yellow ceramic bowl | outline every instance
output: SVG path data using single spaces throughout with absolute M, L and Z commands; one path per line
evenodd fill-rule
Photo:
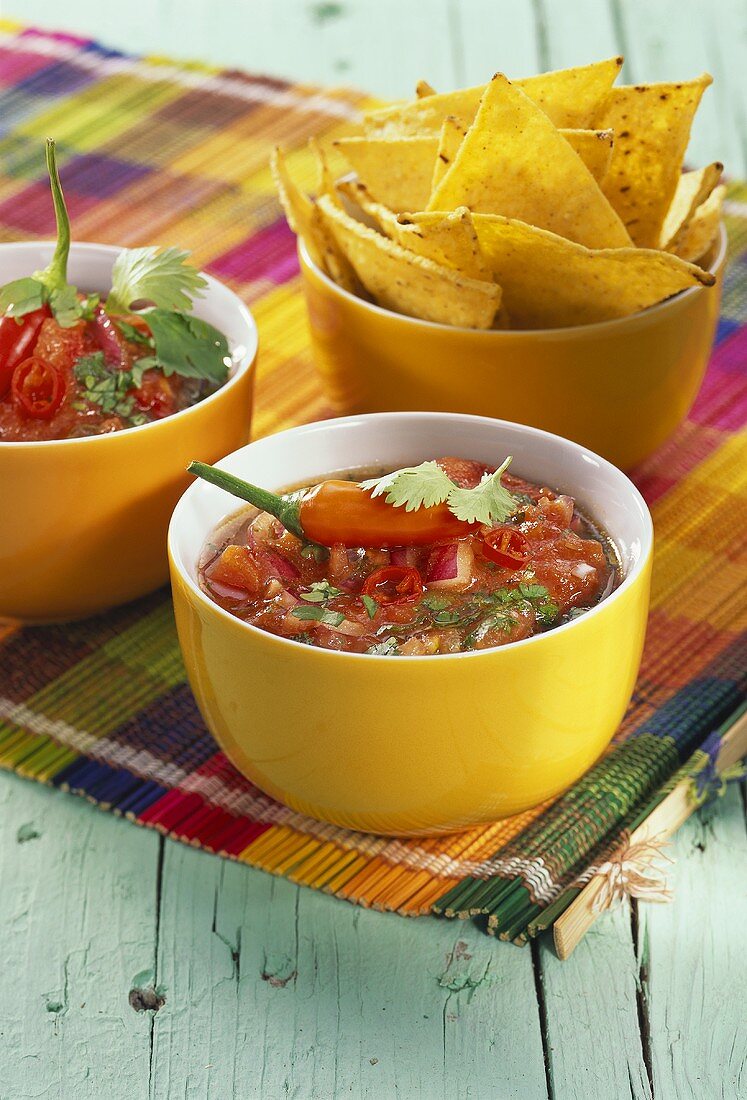
M 591 611 L 558 629 L 498 649 L 429 657 L 380 657 L 315 649 L 264 632 L 229 615 L 205 596 L 198 586 L 197 565 L 202 546 L 216 525 L 236 510 L 236 500 L 215 487 L 196 481 L 178 503 L 168 534 L 173 593 L 180 642 L 192 689 L 208 726 L 232 762 L 258 787 L 300 812 L 343 826 L 387 834 L 426 835 L 486 822 L 527 809 L 570 785 L 600 756 L 618 726 L 633 689 L 646 630 L 653 529 L 647 507 L 631 482 L 609 463 L 577 445 L 535 429 L 478 417 L 424 413 L 359 416 L 309 425 L 256 441 L 219 463 L 220 467 L 272 489 L 313 480 L 328 472 L 369 465 L 403 466 L 446 453 L 494 463 L 511 453 L 517 474 L 569 491 L 606 528 L 618 547 L 626 577 L 617 591 Z
M 641 313 L 613 321 L 560 329 L 529 331 L 484 331 L 451 327 L 415 319 L 380 308 L 341 289 L 314 265 L 302 244 L 299 253 L 315 360 L 338 413 L 423 409 L 483 414 L 524 423 L 568 437 L 592 449 L 623 469 L 630 469 L 655 451 L 673 432 L 692 406 L 706 367 L 719 312 L 721 277 L 727 247 L 723 230 L 710 267 L 719 281 L 713 288 L 695 287 Z
M 247 308 L 229 289 L 210 277 L 207 290 L 194 312 L 225 333 L 234 356 L 234 372 L 227 384 L 203 402 L 160 421 L 107 435 L 48 442 L 0 443 L 0 616 L 31 622 L 82 618 L 145 594 L 167 581 L 168 572 L 164 540 L 173 507 L 190 480 L 184 469 L 193 457 L 212 461 L 244 444 L 249 436 L 257 336 L 255 323 Z M 112 265 L 120 249 L 94 244 L 74 244 L 70 252 L 70 281 L 87 290 L 109 290 Z M 54 245 L 41 243 L 0 245 L 0 282 L 5 282 L 46 266 Z

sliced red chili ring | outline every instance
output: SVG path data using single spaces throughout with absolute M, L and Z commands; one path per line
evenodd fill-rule
M 529 555 L 529 543 L 525 536 L 517 529 L 507 525 L 491 528 L 483 534 L 483 541 L 482 550 L 485 557 L 504 568 L 515 571 L 522 568 L 527 562 Z
M 381 604 L 403 603 L 414 601 L 422 595 L 424 589 L 420 573 L 414 567 L 386 566 L 376 570 L 367 577 L 363 585 L 362 591 L 364 595 L 371 597 Z
M 0 397 L 4 396 L 10 388 L 14 369 L 20 363 L 32 354 L 44 320 L 52 315 L 47 305 L 21 317 L 5 316 L 0 319 Z
M 59 371 L 52 365 L 39 358 L 33 356 L 26 359 L 15 368 L 11 382 L 11 390 L 14 401 L 25 416 L 37 419 L 50 419 L 61 405 L 65 390 L 64 381 Z

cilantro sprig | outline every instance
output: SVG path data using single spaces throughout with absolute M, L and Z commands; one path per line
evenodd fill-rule
M 470 489 L 458 487 L 436 461 L 426 461 L 415 467 L 408 467 L 380 477 L 366 480 L 360 483 L 362 489 L 371 491 L 372 497 L 384 496 L 385 502 L 395 507 L 404 507 L 406 511 L 414 511 L 422 507 L 432 507 L 445 502 L 456 517 L 466 523 L 495 524 L 504 522 L 518 510 L 518 502 L 501 483 L 501 477 L 513 459 L 509 456 L 493 474 L 486 474 L 477 486 Z
M 188 261 L 189 253 L 173 247 L 165 248 L 148 247 L 121 250 L 112 269 L 112 285 L 103 308 L 115 318 L 121 333 L 127 340 L 145 346 L 152 354 L 142 359 L 142 369 L 158 368 L 167 376 L 174 374 L 205 381 L 216 387 L 227 381 L 230 364 L 228 344 L 225 336 L 211 325 L 188 312 L 207 286 L 207 281 Z M 46 145 L 46 162 L 56 219 L 57 239 L 53 257 L 45 269 L 6 284 L 0 290 L 0 313 L 20 318 L 47 305 L 60 327 L 68 328 L 82 320 L 92 321 L 101 297 L 97 293 L 82 294 L 68 280 L 67 271 L 71 239 L 70 223 L 56 161 L 55 141 L 48 139 Z M 138 303 L 147 303 L 149 309 L 143 315 L 153 336 L 143 333 L 123 317 Z M 92 391 L 112 402 L 112 381 L 96 375 Z
M 51 260 L 45 269 L 35 272 L 30 276 L 11 281 L 0 288 L 0 313 L 19 318 L 48 304 L 61 327 L 71 327 L 85 311 L 92 308 L 88 301 L 79 299 L 77 289 L 67 282 L 67 268 L 70 245 L 70 224 L 56 162 L 55 143 L 49 138 L 46 143 L 46 163 L 54 207 L 57 233 L 56 247 Z

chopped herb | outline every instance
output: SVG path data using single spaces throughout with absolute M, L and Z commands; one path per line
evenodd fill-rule
M 194 298 L 200 296 L 207 284 L 196 268 L 186 262 L 190 254 L 173 247 L 159 250 L 156 246 L 125 250 L 119 254 L 112 271 L 112 286 L 106 302 L 106 310 L 111 314 L 128 313 L 134 301 L 147 301 L 164 310 L 190 310 Z
M 344 615 L 338 612 L 317 606 L 310 605 L 295 607 L 292 612 L 293 616 L 298 619 L 304 621 L 312 620 L 328 626 L 335 627 L 339 626 L 344 620 Z
M 116 415 L 129 422 L 131 426 L 147 423 L 147 417 L 137 409 L 134 398 L 128 391 L 141 385 L 143 372 L 137 362 L 131 370 L 110 369 L 106 366 L 103 352 L 100 351 L 80 358 L 74 366 L 74 375 L 83 387 L 83 396 L 88 403 L 98 407 L 105 413 Z
M 489 633 L 492 629 L 499 629 L 505 632 L 509 632 L 515 621 L 509 613 L 496 611 L 482 620 L 475 630 L 465 637 L 463 644 L 463 649 L 471 649 Z
M 538 584 L 526 584 L 522 582 L 518 586 L 518 591 L 522 597 L 528 600 L 539 599 L 545 599 L 549 594 L 547 588 Z
M 363 604 L 366 609 L 369 619 L 374 619 L 378 609 L 378 604 L 373 598 L 367 595 L 362 595 L 361 598 Z
M 319 582 L 313 582 L 310 586 L 308 591 L 299 593 L 300 598 L 310 603 L 318 604 L 325 603 L 329 600 L 341 595 L 341 590 L 331 585 L 328 580 L 325 579 Z
M 434 612 L 443 610 L 449 606 L 449 601 L 446 597 L 430 594 L 421 601 L 423 606 Z
M 478 485 L 470 489 L 459 488 L 435 461 L 427 461 L 415 467 L 404 468 L 379 478 L 370 479 L 360 483 L 363 489 L 370 490 L 373 497 L 384 495 L 387 503 L 413 511 L 423 507 L 431 507 L 445 502 L 456 517 L 467 523 L 495 524 L 503 522 L 516 512 L 517 504 L 513 496 L 501 485 L 501 477 L 512 460 L 509 456 L 494 473 L 485 475 Z
M 371 646 L 366 650 L 367 654 L 376 655 L 396 655 L 400 652 L 395 637 L 387 637 L 386 639 Z
M 433 621 L 435 625 L 446 626 L 457 625 L 462 620 L 458 611 L 448 611 L 444 610 L 434 614 Z
M 311 542 L 307 542 L 303 544 L 300 552 L 303 559 L 312 559 L 319 563 L 326 561 L 329 556 L 329 552 L 328 548 L 322 546 Z
M 307 632 L 303 632 L 292 636 L 292 640 L 299 642 L 306 645 L 315 645 L 313 635 Z
M 557 618 L 559 611 L 558 606 L 554 603 L 549 601 L 539 605 L 536 610 L 537 621 L 543 626 L 551 626 Z

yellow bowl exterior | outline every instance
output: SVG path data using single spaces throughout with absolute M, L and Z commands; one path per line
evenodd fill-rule
M 622 469 L 629 469 L 648 457 L 672 434 L 688 412 L 702 383 L 718 318 L 724 247 L 713 268 L 718 284 L 710 288 L 697 287 L 648 310 L 620 320 L 564 329 L 530 331 L 479 331 L 426 323 L 376 307 L 340 289 L 313 265 L 301 247 L 300 260 L 315 360 L 337 413 L 413 410 L 460 412 L 493 417 L 534 426 L 582 443 Z
M 294 645 L 241 623 L 206 600 L 187 584 L 172 560 L 172 586 L 179 638 L 191 686 L 208 727 L 233 764 L 263 790 L 300 812 L 345 827 L 393 835 L 426 835 L 460 829 L 520 812 L 554 795 L 573 783 L 604 751 L 619 724 L 634 688 L 645 633 L 651 565 L 650 556 L 630 583 L 590 614 L 565 627 L 522 643 L 462 656 L 374 659 Z
M 0 443 L 0 616 L 34 622 L 82 618 L 143 595 L 163 584 L 169 575 L 165 542 L 171 512 L 191 480 L 184 470 L 192 458 L 213 462 L 248 441 L 255 370 L 253 363 L 222 390 L 191 409 L 148 426 L 97 437 L 41 443 Z

